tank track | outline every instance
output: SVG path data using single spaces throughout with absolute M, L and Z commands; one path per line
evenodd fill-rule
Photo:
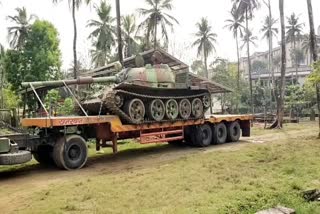
M 114 91 L 107 93 L 103 100 L 104 103 L 101 105 L 105 105 L 108 110 L 113 114 L 117 115 L 124 121 L 131 124 L 138 124 L 155 123 L 158 121 L 146 120 L 145 120 L 139 123 L 132 121 L 130 117 L 120 108 L 116 105 L 115 101 L 115 97 L 117 93 L 128 95 L 138 98 L 145 99 L 185 99 L 200 98 L 203 96 L 209 94 L 205 92 L 200 94 L 187 96 L 155 96 L 139 94 L 133 92 L 129 92 L 124 90 L 114 90 Z M 193 119 L 197 119 L 195 118 L 191 117 L 188 119 L 184 119 L 178 118 L 174 120 L 163 120 L 160 122 L 170 122 L 183 121 Z M 208 108 L 204 108 L 204 112 L 206 112 Z

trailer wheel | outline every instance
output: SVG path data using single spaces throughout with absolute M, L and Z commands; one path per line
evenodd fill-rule
M 75 135 L 68 135 L 70 136 L 62 137 L 58 140 L 54 146 L 53 153 L 53 158 L 55 163 L 59 168 L 68 170 L 79 169 L 83 167 L 86 163 L 88 154 L 88 149 L 85 141 L 81 136 Z
M 37 151 L 33 153 L 33 156 L 36 161 L 42 165 L 54 165 L 54 162 L 52 157 L 53 147 L 48 145 L 41 145 L 37 147 Z
M 227 136 L 227 129 L 225 124 L 224 123 L 220 123 L 216 125 L 215 125 L 214 129 L 213 140 L 214 144 L 222 144 L 226 142 Z
M 241 130 L 239 122 L 236 121 L 232 122 L 232 123 L 228 125 L 227 136 L 227 141 L 230 142 L 237 142 L 240 138 Z
M 32 159 L 32 155 L 31 152 L 22 150 L 19 151 L 14 153 L 12 153 L 0 154 L 0 165 L 11 165 L 22 164 L 27 162 L 31 160 Z
M 211 125 L 205 124 L 200 126 L 199 126 L 195 128 L 195 133 L 192 135 L 193 139 L 193 144 L 200 147 L 206 147 L 210 145 L 212 141 L 212 130 L 210 126 Z

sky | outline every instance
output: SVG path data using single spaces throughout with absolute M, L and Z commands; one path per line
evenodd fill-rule
M 173 0 L 173 9 L 170 13 L 179 21 L 179 25 L 176 25 L 173 33 L 170 33 L 169 40 L 169 52 L 186 63 L 191 64 L 193 60 L 197 59 L 197 49 L 190 44 L 195 40 L 194 35 L 197 31 L 195 24 L 203 17 L 207 17 L 214 33 L 218 34 L 216 48 L 216 52 L 210 56 L 209 62 L 216 57 L 222 57 L 231 60 L 236 60 L 236 44 L 232 34 L 228 29 L 224 28 L 226 24 L 225 20 L 230 18 L 230 10 L 232 6 L 231 0 L 198 0 L 194 1 L 188 0 Z M 1 0 L 0 7 L 0 44 L 8 48 L 7 28 L 12 25 L 6 17 L 9 15 L 16 15 L 15 8 L 25 6 L 29 14 L 36 14 L 39 19 L 44 19 L 53 23 L 59 32 L 60 46 L 62 54 L 63 69 L 69 68 L 73 59 L 72 49 L 73 33 L 73 29 L 71 13 L 67 0 L 62 1 L 58 4 L 54 5 L 51 0 Z M 86 27 L 88 20 L 97 18 L 94 9 L 93 5 L 98 4 L 101 0 L 94 0 L 90 6 L 82 6 L 77 13 L 78 35 L 78 42 L 77 46 L 79 59 L 82 60 L 84 65 L 90 66 L 90 57 L 89 52 L 91 48 L 91 41 L 87 39 L 91 29 Z M 250 28 L 258 38 L 256 47 L 252 47 L 253 52 L 258 51 L 266 51 L 268 46 L 266 40 L 261 37 L 260 29 L 263 24 L 264 18 L 268 13 L 266 6 L 262 3 L 260 9 L 255 12 L 255 17 L 250 23 Z M 285 16 L 288 16 L 294 12 L 300 16 L 300 21 L 305 23 L 304 32 L 309 32 L 306 0 L 284 0 L 285 4 Z M 146 7 L 144 0 L 120 0 L 122 15 L 131 14 L 137 14 L 137 8 Z M 312 0 L 313 6 L 315 25 L 317 29 L 320 24 L 320 13 L 316 13 L 320 10 L 320 0 Z M 272 10 L 274 18 L 279 18 L 278 0 L 271 0 Z M 115 7 L 115 0 L 106 1 L 112 5 L 112 14 L 116 16 Z M 245 55 L 245 50 L 240 54 Z M 141 20 L 141 16 L 137 21 Z M 280 27 L 278 22 L 277 27 Z M 277 38 L 274 42 L 277 43 Z

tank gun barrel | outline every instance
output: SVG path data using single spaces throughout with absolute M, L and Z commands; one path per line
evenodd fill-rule
M 26 88 L 26 87 L 30 87 L 30 85 L 31 83 L 33 87 L 62 87 L 66 85 L 80 85 L 96 83 L 119 83 L 119 78 L 116 76 L 109 76 L 107 77 L 99 77 L 95 78 L 89 77 L 80 77 L 76 79 L 59 80 L 49 81 L 43 81 L 27 82 L 23 82 L 21 85 Z

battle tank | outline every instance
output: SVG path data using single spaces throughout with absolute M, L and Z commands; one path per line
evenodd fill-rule
M 118 115 L 124 123 L 133 124 L 172 121 L 194 119 L 199 119 L 204 117 L 204 113 L 210 106 L 210 94 L 207 89 L 199 87 L 191 87 L 184 83 L 176 83 L 175 79 L 175 75 L 168 65 L 161 63 L 161 57 L 160 53 L 155 52 L 152 57 L 153 65 L 148 64 L 143 66 L 143 59 L 138 55 L 136 59 L 137 68 L 127 68 L 123 69 L 114 76 L 93 78 L 92 77 L 61 81 L 39 82 L 33 82 L 33 86 L 60 86 L 76 84 L 109 83 L 100 95 L 88 100 L 80 101 L 81 105 L 88 115 L 96 115 L 111 114 Z M 78 114 L 84 114 L 81 108 L 78 108 Z M 26 85 L 29 83 L 23 83 Z

